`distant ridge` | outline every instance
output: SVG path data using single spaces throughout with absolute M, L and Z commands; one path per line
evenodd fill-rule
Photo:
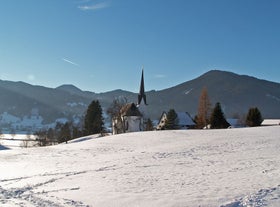
M 216 70 L 212 70 L 202 75 L 197 78 L 167 89 L 160 91 L 156 94 L 156 98 L 167 104 L 165 108 L 174 108 L 182 111 L 186 110 L 194 116 L 197 112 L 197 107 L 200 94 L 203 87 L 206 87 L 212 104 L 213 105 L 217 102 L 221 103 L 224 111 L 228 117 L 236 114 L 243 115 L 247 112 L 250 107 L 259 107 L 265 118 L 280 117 L 280 113 L 278 109 L 280 106 L 280 84 L 273 82 L 259 79 L 245 75 L 240 75 L 230 72 Z
M 82 90 L 75 86 L 71 84 L 65 84 L 60 86 L 54 89 L 59 90 L 66 92 L 68 92 L 72 94 L 76 94 L 80 95 L 84 92 Z
M 230 72 L 215 70 L 211 70 L 194 79 L 163 90 L 157 91 L 154 90 L 146 92 L 147 100 L 149 104 L 146 108 L 148 117 L 152 119 L 159 119 L 162 112 L 167 111 L 172 108 L 179 112 L 186 111 L 190 113 L 193 117 L 196 116 L 199 97 L 203 87 L 207 88 L 210 99 L 213 106 L 216 102 L 220 102 L 226 116 L 230 118 L 237 115 L 242 116 L 247 113 L 250 107 L 258 107 L 265 118 L 280 118 L 280 84 L 273 82 L 245 75 L 240 75 Z M 14 116 L 21 118 L 25 116 L 30 116 L 31 111 L 35 108 L 43 119 L 43 124 L 53 123 L 57 118 L 66 118 L 70 121 L 73 121 L 73 117 L 80 117 L 81 121 L 89 103 L 93 100 L 99 99 L 104 111 L 108 108 L 114 99 L 119 98 L 126 98 L 128 102 L 137 102 L 137 94 L 119 89 L 102 93 L 98 93 L 83 91 L 71 84 L 67 84 L 54 88 L 49 88 L 41 86 L 35 86 L 22 82 L 4 81 L 0 80 L 0 98 L 1 102 L 0 107 L 0 126 L 8 128 L 12 126 L 12 123 L 3 122 L 1 115 L 5 112 Z

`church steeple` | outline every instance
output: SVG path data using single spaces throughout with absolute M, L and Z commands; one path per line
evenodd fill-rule
M 145 92 L 144 85 L 144 72 L 142 68 L 142 73 L 140 86 L 140 90 L 138 96 L 138 101 L 137 105 L 140 105 L 143 98 L 144 101 L 144 104 L 147 105 Z

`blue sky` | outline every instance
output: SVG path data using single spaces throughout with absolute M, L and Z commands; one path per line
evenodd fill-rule
M 82 89 L 97 92 L 104 92 L 116 89 L 121 89 L 138 92 L 142 67 L 144 67 L 146 90 L 161 90 L 195 78 L 212 69 L 224 70 L 247 75 L 280 83 L 280 0 L 275 0 L 0 0 L 0 79 L 4 80 L 21 81 L 36 85 L 41 85 L 53 88 L 63 84 L 72 84 Z

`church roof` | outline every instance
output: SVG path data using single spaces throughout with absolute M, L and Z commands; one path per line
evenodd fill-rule
M 134 103 L 129 103 L 127 104 L 121 108 L 121 112 L 120 110 L 122 116 L 142 116 L 141 112 L 139 110 Z
M 146 96 L 144 86 L 144 72 L 142 69 L 142 73 L 140 85 L 140 90 L 138 96 L 138 100 L 137 104 L 140 105 L 143 98 L 143 100 L 145 105 L 147 105 Z

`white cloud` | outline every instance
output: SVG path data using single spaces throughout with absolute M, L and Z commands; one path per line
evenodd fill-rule
M 158 78 L 165 78 L 167 76 L 162 74 L 161 74 L 157 74 L 153 77 Z
M 62 58 L 62 60 L 66 62 L 75 66 L 79 66 L 80 65 L 72 61 L 65 58 Z
M 84 11 L 89 10 L 98 10 L 103 9 L 109 7 L 109 3 L 103 2 L 99 3 L 98 3 L 90 5 L 78 6 L 79 9 Z
M 77 3 L 81 4 L 90 2 L 92 0 L 76 0 L 76 4 Z

